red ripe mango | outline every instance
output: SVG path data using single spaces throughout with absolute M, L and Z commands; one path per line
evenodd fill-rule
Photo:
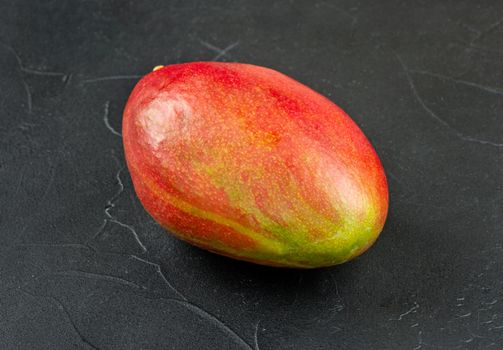
M 372 245 L 383 228 L 388 208 L 388 188 L 382 165 L 375 151 L 363 133 L 344 111 L 326 98 L 298 82 L 274 70 L 247 64 L 207 62 L 194 62 L 163 67 L 147 75 L 136 85 L 126 105 L 123 122 L 123 138 L 126 158 L 136 193 L 144 206 L 157 222 L 180 239 L 218 254 L 266 265 L 308 268 L 340 264 L 361 254 Z

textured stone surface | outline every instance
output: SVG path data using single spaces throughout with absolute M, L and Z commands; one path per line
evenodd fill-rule
M 386 349 L 500 349 L 503 345 L 503 14 L 502 1 L 351 1 L 155 1 L 150 3 L 113 1 L 45 1 L 42 5 L 28 0 L 0 3 L 0 349 Z M 210 59 L 249 62 L 278 69 L 326 95 L 348 112 L 372 141 L 387 171 L 390 189 L 390 213 L 382 235 L 371 250 L 354 261 L 332 268 L 309 271 L 279 270 L 233 261 L 189 246 L 168 235 L 146 214 L 135 196 L 124 161 L 120 131 L 123 106 L 138 77 L 160 64 Z

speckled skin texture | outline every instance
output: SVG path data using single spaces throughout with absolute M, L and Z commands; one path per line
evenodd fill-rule
M 298 82 L 274 70 L 246 64 L 206 62 L 169 65 L 154 71 L 143 78 L 133 90 L 124 112 L 123 133 L 126 158 L 136 192 L 147 211 L 165 228 L 183 240 L 220 254 L 268 265 L 309 268 L 339 264 L 358 256 L 372 245 L 383 228 L 388 208 L 388 193 L 386 179 L 379 158 L 363 133 L 345 112 L 326 98 Z

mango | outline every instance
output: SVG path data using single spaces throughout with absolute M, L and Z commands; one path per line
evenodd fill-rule
M 139 81 L 129 97 L 123 116 L 123 140 L 126 159 L 135 190 L 143 206 L 159 224 L 180 239 L 207 250 L 233 258 L 266 265 L 301 268 L 312 268 L 339 264 L 359 256 L 374 243 L 383 228 L 388 210 L 388 187 L 383 167 L 373 147 L 352 119 L 339 107 L 323 96 L 293 79 L 274 70 L 249 64 L 209 62 L 194 62 L 158 67 Z

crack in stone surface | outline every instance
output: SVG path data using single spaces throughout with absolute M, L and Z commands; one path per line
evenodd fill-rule
M 120 137 L 122 137 L 122 134 L 114 129 L 109 122 L 109 113 L 110 101 L 106 101 L 104 105 L 104 109 L 103 118 L 104 123 L 107 128 L 111 133 Z
M 30 88 L 26 82 L 26 81 L 23 76 L 22 71 L 23 73 L 23 62 L 16 51 L 13 47 L 8 45 L 1 42 L 0 41 L 0 45 L 1 45 L 11 52 L 12 54 L 16 59 L 18 66 L 19 75 L 21 79 L 21 82 L 25 91 L 26 95 L 26 102 L 28 110 L 28 114 L 31 114 L 33 109 L 32 102 L 32 98 Z
M 437 73 L 429 72 L 430 71 L 421 70 L 409 69 L 408 72 L 419 74 L 426 75 L 438 78 L 444 80 L 451 81 L 455 83 L 461 84 L 479 89 L 484 91 L 489 92 L 494 94 L 503 95 L 503 89 L 496 88 L 464 80 Z
M 220 48 L 205 41 L 200 40 L 200 43 L 207 48 L 217 53 L 217 55 L 212 58 L 212 61 L 216 61 L 227 54 L 230 50 L 239 45 L 239 41 L 237 41 L 229 45 L 223 49 Z
M 0 42 L 0 45 L 7 49 L 15 58 L 18 65 L 19 77 L 20 75 L 22 85 L 26 95 L 27 106 L 28 114 L 32 114 L 33 108 L 33 102 L 32 93 L 29 86 L 24 78 L 23 73 L 46 76 L 62 76 L 64 82 L 68 81 L 68 75 L 64 73 L 54 72 L 48 72 L 27 68 L 25 68 L 21 59 L 19 55 L 13 47 L 2 42 Z
M 76 270 L 70 270 L 66 271 L 51 272 L 49 275 L 69 277 L 82 278 L 105 281 L 119 284 L 123 285 L 137 289 L 144 290 L 147 288 L 139 285 L 134 282 L 115 276 L 104 274 L 94 273 Z
M 71 315 L 64 305 L 60 300 L 53 296 L 39 294 L 33 293 L 23 288 L 19 288 L 18 290 L 34 298 L 42 298 L 46 299 L 51 300 L 51 302 L 57 305 L 58 309 L 60 309 L 64 314 L 74 331 L 83 343 L 89 347 L 93 349 L 100 350 L 97 346 L 91 343 L 82 333 L 76 325 L 71 316 Z
M 177 295 L 178 295 L 182 300 L 187 301 L 189 300 L 180 292 L 174 286 L 166 277 L 164 273 L 163 273 L 160 265 L 156 263 L 150 261 L 139 257 L 135 255 L 131 255 L 131 259 L 132 258 L 137 261 L 144 263 L 153 267 L 158 275 L 159 275 L 165 284 Z
M 258 341 L 258 330 L 260 322 L 260 320 L 255 324 L 254 335 L 254 350 L 260 350 L 259 344 Z
M 100 235 L 108 222 L 118 225 L 130 231 L 138 245 L 141 249 L 143 253 L 147 252 L 149 250 L 147 248 L 140 238 L 139 234 L 136 231 L 132 226 L 122 222 L 118 220 L 115 216 L 110 213 L 111 210 L 115 208 L 115 202 L 120 196 L 124 190 L 124 185 L 122 180 L 120 176 L 122 171 L 125 169 L 125 166 L 121 166 L 117 172 L 115 177 L 119 188 L 117 192 L 108 200 L 104 210 L 105 218 L 103 223 L 95 234 L 86 241 L 86 244 L 95 239 Z M 119 163 L 118 159 L 114 157 L 118 163 Z
M 492 141 L 481 139 L 466 135 L 462 133 L 437 115 L 432 109 L 428 107 L 418 92 L 414 82 L 410 75 L 410 71 L 403 60 L 399 55 L 395 53 L 397 59 L 402 67 L 409 85 L 414 97 L 424 110 L 434 119 L 446 128 L 460 139 L 466 141 L 500 148 L 503 147 L 503 143 L 497 143 Z
M 499 19 L 491 24 L 485 29 L 478 31 L 477 35 L 471 40 L 471 44 L 472 44 L 481 39 L 486 35 L 490 33 L 494 30 L 498 28 L 503 22 L 503 17 Z
M 124 223 L 114 218 L 115 219 L 109 219 L 109 222 L 116 224 L 130 231 L 138 245 L 139 245 L 141 249 L 144 253 L 147 252 L 147 248 L 143 243 L 140 238 L 139 235 L 134 228 L 130 225 Z
M 74 243 L 20 243 L 13 246 L 18 247 L 53 247 L 70 248 L 85 249 L 89 249 L 89 246 L 84 244 Z
M 233 330 L 221 320 L 214 315 L 203 309 L 197 305 L 187 301 L 183 301 L 178 299 L 172 298 L 163 298 L 161 299 L 169 300 L 173 302 L 183 306 L 188 309 L 207 321 L 215 325 L 215 326 L 223 331 L 235 341 L 246 349 L 250 350 L 254 350 L 240 335 Z
M 399 321 L 403 320 L 404 317 L 408 315 L 417 311 L 418 308 L 419 310 L 419 304 L 416 302 L 414 302 L 414 306 L 410 308 L 410 309 L 399 315 L 399 317 L 395 319 L 389 319 L 392 320 Z
M 106 81 L 121 80 L 131 80 L 138 79 L 142 77 L 142 75 L 116 75 L 112 76 L 107 76 L 91 78 L 86 79 L 82 80 L 82 83 L 85 84 L 100 82 Z

